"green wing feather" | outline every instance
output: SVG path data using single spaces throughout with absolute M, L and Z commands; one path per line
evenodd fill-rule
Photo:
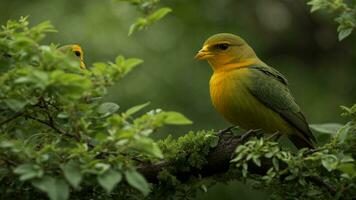
M 281 73 L 276 70 L 272 68 L 267 66 L 258 65 L 249 67 L 254 84 L 248 86 L 250 92 L 261 102 L 279 114 L 292 125 L 303 134 L 304 139 L 309 142 L 311 140 L 315 141 L 315 139 L 311 132 L 304 116 L 299 107 L 296 103 L 288 88 L 288 83 Z

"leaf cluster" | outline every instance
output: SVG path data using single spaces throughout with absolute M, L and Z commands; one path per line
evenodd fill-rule
M 112 62 L 101 62 L 95 63 L 87 70 L 81 70 L 79 61 L 73 56 L 59 51 L 56 45 L 43 45 L 39 43 L 44 36 L 46 32 L 54 32 L 54 27 L 47 22 L 31 27 L 26 17 L 16 21 L 10 21 L 3 27 L 0 33 L 0 60 L 1 66 L 0 87 L 0 191 L 2 198 L 20 198 L 24 195 L 34 199 L 47 195 L 51 200 L 64 200 L 70 198 L 80 198 L 84 193 L 87 198 L 101 196 L 107 198 L 114 196 L 127 195 L 120 192 L 114 192 L 118 184 L 130 191 L 139 191 L 139 195 L 146 196 L 150 191 L 150 187 L 146 180 L 135 168 L 135 163 L 142 159 L 163 159 L 163 154 L 155 141 L 149 137 L 159 128 L 167 124 L 179 125 L 192 123 L 181 114 L 173 111 L 167 112 L 158 109 L 137 115 L 140 111 L 146 107 L 148 103 L 136 106 L 124 111 L 120 110 L 120 106 L 112 102 L 104 102 L 102 98 L 113 83 L 125 75 L 135 67 L 143 62 L 139 59 L 119 56 Z
M 328 143 L 319 146 L 313 150 L 302 149 L 294 153 L 290 151 L 284 150 L 275 142 L 266 140 L 262 138 L 251 140 L 236 148 L 235 155 L 231 162 L 236 167 L 241 171 L 242 177 L 249 178 L 255 181 L 256 186 L 266 189 L 271 188 L 272 192 L 272 197 L 278 199 L 285 199 L 286 195 L 290 199 L 352 199 L 356 195 L 355 191 L 356 187 L 356 162 L 355 164 L 356 126 L 355 122 L 356 104 L 352 108 L 342 107 L 345 111 L 343 115 L 351 118 L 349 122 L 335 131 L 335 126 L 329 125 L 331 124 L 314 126 L 317 130 L 321 130 L 325 133 L 331 133 Z M 257 176 L 249 173 L 249 167 L 265 167 L 269 165 L 264 176 Z
M 136 20 L 130 27 L 128 35 L 132 35 L 134 32 L 142 30 L 153 24 L 158 21 L 164 17 L 169 13 L 172 12 L 172 9 L 168 7 L 157 7 L 161 0 L 116 0 L 116 2 L 127 2 L 136 7 L 142 15 L 142 16 L 137 18 Z
M 338 37 L 340 41 L 344 39 L 350 35 L 356 26 L 356 3 L 355 1 L 333 0 L 309 0 L 307 4 L 311 6 L 311 12 L 322 10 L 326 11 L 330 13 L 334 13 L 337 17 L 335 17 L 335 21 L 339 24 L 337 29 L 338 33 Z

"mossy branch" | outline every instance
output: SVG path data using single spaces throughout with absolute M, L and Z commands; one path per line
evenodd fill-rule
M 153 164 L 151 163 L 141 163 L 138 167 L 138 171 L 150 182 L 154 184 L 159 184 L 160 182 L 159 174 L 164 171 L 167 170 L 182 183 L 188 182 L 192 178 L 197 177 L 201 178 L 212 177 L 222 175 L 231 169 L 236 169 L 231 163 L 231 159 L 233 158 L 236 148 L 240 145 L 244 145 L 247 139 L 254 135 L 257 132 L 249 131 L 242 135 L 237 135 L 225 133 L 219 135 L 219 141 L 215 148 L 211 148 L 205 157 L 206 163 L 199 168 L 193 167 L 188 170 L 180 170 L 177 166 L 189 165 L 188 161 L 184 164 L 173 161 L 165 161 Z M 259 167 L 250 160 L 248 164 L 248 173 L 252 175 L 258 175 L 262 180 L 262 177 L 267 175 L 268 171 L 273 167 L 273 163 L 272 158 L 264 158 L 260 160 L 262 164 Z M 330 184 L 321 177 L 317 176 L 306 176 L 305 180 L 316 186 L 321 188 L 329 192 L 331 196 L 336 195 L 337 191 L 335 187 Z M 286 163 L 280 163 L 280 171 L 285 171 L 288 166 Z M 284 178 L 292 174 L 289 173 L 285 173 L 278 178 L 283 182 Z M 241 176 L 239 177 L 235 177 L 236 180 L 245 178 Z M 313 153 L 318 151 L 312 149 Z M 308 151 L 305 155 L 309 155 Z
M 230 165 L 230 161 L 235 150 L 238 145 L 244 142 L 241 136 L 237 136 L 225 134 L 220 136 L 219 142 L 217 146 L 210 151 L 206 158 L 207 163 L 200 168 L 201 169 L 195 168 L 188 172 L 184 172 L 177 169 L 176 176 L 179 180 L 184 182 L 190 178 L 188 177 L 196 176 L 200 175 L 204 177 L 207 177 L 219 174 L 227 171 Z M 165 169 L 175 165 L 177 163 L 171 162 L 161 162 L 157 164 L 145 163 L 138 166 L 138 170 L 142 173 L 149 182 L 154 183 L 158 183 L 158 174 Z

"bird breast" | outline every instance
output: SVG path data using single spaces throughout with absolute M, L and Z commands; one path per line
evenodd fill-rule
M 246 79 L 248 78 L 248 71 L 244 69 L 238 69 L 231 71 L 226 71 L 214 73 L 210 80 L 210 92 L 212 103 L 213 105 L 220 114 L 230 122 L 234 124 L 239 124 L 252 112 L 248 112 L 247 106 L 248 108 L 253 100 L 251 99 L 251 95 L 248 90 L 246 84 L 248 84 Z
M 275 112 L 263 104 L 251 94 L 248 88 L 249 84 L 253 84 L 253 80 L 250 75 L 251 71 L 247 68 L 242 68 L 230 71 L 214 73 L 210 80 L 210 92 L 212 103 L 218 112 L 228 121 L 245 129 L 255 129 L 260 128 L 270 132 L 281 130 L 285 130 L 289 132 L 288 126 L 278 113 Z

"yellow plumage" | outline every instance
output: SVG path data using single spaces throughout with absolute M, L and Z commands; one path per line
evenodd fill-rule
M 249 69 L 244 68 L 227 71 L 215 72 L 210 80 L 210 92 L 212 104 L 225 119 L 233 124 L 237 124 L 246 129 L 255 129 L 257 126 L 268 132 L 273 133 L 279 131 L 287 134 L 291 134 L 295 131 L 280 115 L 264 105 L 253 96 L 248 90 L 246 86 L 250 80 L 248 79 L 249 75 Z

